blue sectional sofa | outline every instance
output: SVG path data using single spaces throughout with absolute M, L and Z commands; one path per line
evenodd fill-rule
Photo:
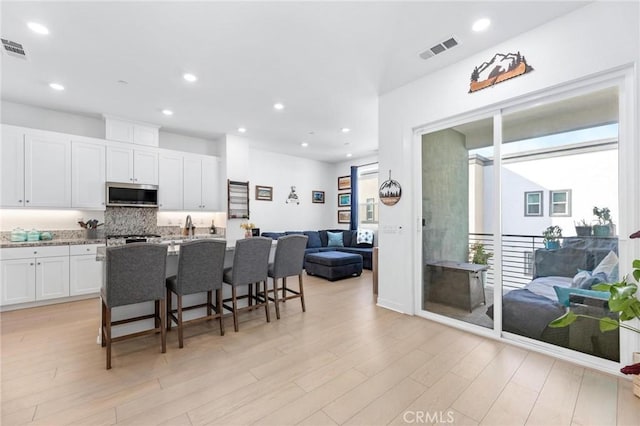
M 373 240 L 371 243 L 358 243 L 358 234 L 356 230 L 330 229 L 329 230 L 309 231 L 264 232 L 262 232 L 261 236 L 277 239 L 282 236 L 294 234 L 303 234 L 308 236 L 306 253 L 314 253 L 328 251 L 338 251 L 357 254 L 361 255 L 363 259 L 363 269 L 372 269 Z M 342 233 L 342 246 L 339 245 L 334 237 L 329 241 L 329 233 Z

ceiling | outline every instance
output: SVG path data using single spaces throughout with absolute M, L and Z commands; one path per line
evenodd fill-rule
M 215 140 L 226 134 L 241 135 L 237 129 L 244 126 L 253 147 L 331 162 L 345 161 L 348 153 L 357 158 L 376 154 L 378 143 L 378 96 L 587 4 L 573 1 L 457 2 L 62 2 L 1 2 L 1 36 L 24 45 L 27 61 L 2 54 L 1 98 L 5 100 L 98 117 L 109 114 L 160 125 L 166 131 Z M 461 44 L 425 61 L 418 54 L 453 35 Z M 469 27 L 480 17 L 489 17 L 493 25 L 483 33 L 474 33 Z M 32 20 L 49 27 L 49 35 L 35 34 L 25 25 Z M 181 76 L 187 71 L 199 77 L 195 83 L 187 83 Z M 47 86 L 55 81 L 66 87 L 58 93 Z M 276 101 L 286 105 L 280 112 L 272 107 Z M 173 116 L 162 115 L 163 108 L 173 110 Z

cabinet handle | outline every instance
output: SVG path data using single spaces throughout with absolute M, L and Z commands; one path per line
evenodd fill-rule
M 37 251 L 34 251 L 33 254 L 36 255 L 37 253 Z
M 34 264 L 35 263 L 30 263 L 30 266 L 33 266 Z
M 19 203 L 22 203 L 23 200 L 18 200 Z
M 89 247 L 88 249 L 87 247 L 86 251 L 90 251 Z
M 27 200 L 26 199 L 26 203 L 29 203 L 31 201 Z
M 39 262 L 37 262 L 37 265 L 41 265 L 41 263 Z

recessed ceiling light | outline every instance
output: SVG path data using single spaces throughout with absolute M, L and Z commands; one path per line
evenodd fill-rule
M 197 81 L 197 77 L 195 75 L 188 73 L 184 73 L 183 76 L 184 80 L 188 81 L 189 82 L 193 82 Z
M 58 83 L 51 83 L 50 82 L 49 87 L 57 91 L 62 91 L 65 89 L 64 86 Z
M 27 25 L 33 32 L 44 35 L 50 34 L 48 28 L 41 24 L 34 22 L 29 22 Z
M 351 153 L 347 153 L 346 156 L 346 157 L 350 158 L 348 157 L 352 157 L 352 154 Z
M 301 145 L 301 146 L 306 148 L 307 147 L 310 145 L 306 142 L 302 142 Z
M 172 111 L 168 109 L 163 109 L 162 112 L 165 115 L 169 116 L 173 115 L 173 111 Z
M 473 23 L 472 28 L 472 30 L 476 32 L 480 32 L 485 30 L 490 26 L 491 22 L 488 18 L 481 18 Z
M 273 105 L 274 109 L 279 110 L 280 110 L 284 109 L 284 105 L 281 103 L 276 103 Z
M 346 133 L 350 132 L 350 129 L 345 127 L 346 128 L 343 128 L 340 130 L 344 133 Z
M 244 133 L 248 130 L 247 129 L 243 127 L 239 127 L 237 130 L 239 131 L 237 132 Z

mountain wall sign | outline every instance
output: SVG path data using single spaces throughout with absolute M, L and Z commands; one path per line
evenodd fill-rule
M 469 93 L 477 91 L 494 85 L 504 81 L 532 71 L 533 67 L 528 64 L 524 56 L 518 52 L 515 54 L 511 53 L 503 54 L 499 53 L 495 54 L 491 60 L 475 67 L 471 75 L 471 79 Z

